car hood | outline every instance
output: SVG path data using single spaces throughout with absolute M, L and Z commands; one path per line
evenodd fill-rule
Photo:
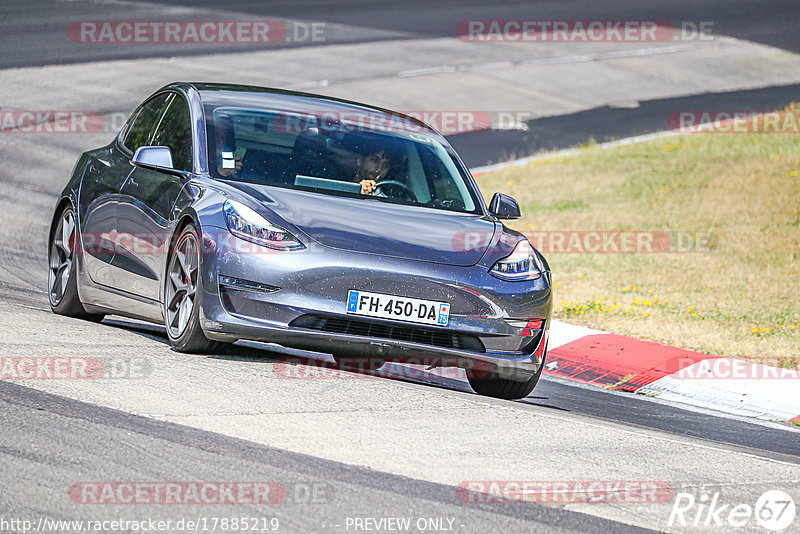
M 350 198 L 271 186 L 238 183 L 234 186 L 318 243 L 326 246 L 349 251 L 368 253 L 460 266 L 472 266 L 480 261 L 496 229 L 493 221 L 482 215 L 464 214 L 430 208 L 393 204 L 372 199 Z

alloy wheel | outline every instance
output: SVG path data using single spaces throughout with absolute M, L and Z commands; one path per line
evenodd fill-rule
M 199 253 L 195 237 L 192 233 L 188 232 L 181 235 L 170 261 L 168 272 L 165 303 L 167 324 L 171 337 L 178 338 L 184 333 L 194 310 L 199 269 Z
M 64 296 L 72 269 L 74 253 L 75 237 L 75 222 L 74 215 L 71 209 L 65 209 L 61 216 L 56 230 L 53 235 L 50 252 L 48 286 L 51 305 L 56 306 L 60 303 Z

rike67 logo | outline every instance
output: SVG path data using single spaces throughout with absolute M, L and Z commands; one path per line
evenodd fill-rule
M 718 491 L 712 494 L 703 493 L 698 496 L 683 492 L 677 493 L 668 521 L 668 526 L 695 527 L 706 529 L 717 528 L 721 532 L 726 532 L 733 528 L 749 528 L 760 527 L 774 532 L 784 531 L 793 523 L 796 513 L 795 502 L 789 494 L 781 490 L 769 490 L 762 494 L 753 505 L 746 503 L 733 504 L 722 500 Z

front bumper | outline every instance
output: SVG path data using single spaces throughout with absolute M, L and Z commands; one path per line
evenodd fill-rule
M 544 360 L 552 305 L 549 272 L 536 280 L 524 282 L 505 282 L 492 277 L 483 266 L 459 267 L 337 250 L 314 244 L 303 251 L 277 252 L 249 245 L 243 253 L 233 241 L 215 242 L 215 230 L 204 233 L 203 280 L 200 299 L 201 325 L 208 338 L 228 342 L 243 339 L 270 342 L 293 348 L 329 353 L 339 356 L 373 358 L 447 367 L 462 367 L 475 376 L 488 375 L 519 381 L 526 380 L 538 371 Z M 451 303 L 450 321 L 447 328 L 350 315 L 346 313 L 346 297 L 350 289 L 362 290 Z M 514 322 L 531 318 L 543 319 L 540 330 L 523 334 Z M 358 323 L 355 328 L 321 329 L 312 325 L 327 321 Z M 233 284 L 231 280 L 251 282 L 245 286 Z M 455 341 L 445 342 L 448 336 Z

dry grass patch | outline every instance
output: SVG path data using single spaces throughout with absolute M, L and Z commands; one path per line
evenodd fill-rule
M 689 134 L 614 148 L 587 147 L 570 156 L 551 158 L 478 176 L 478 184 L 487 196 L 498 190 L 513 195 L 520 203 L 524 218 L 509 225 L 523 232 L 612 230 L 700 232 L 714 236 L 715 248 L 708 252 L 629 254 L 597 253 L 545 253 L 553 270 L 556 316 L 566 321 L 705 352 L 796 367 L 800 356 L 800 138 L 791 134 Z

